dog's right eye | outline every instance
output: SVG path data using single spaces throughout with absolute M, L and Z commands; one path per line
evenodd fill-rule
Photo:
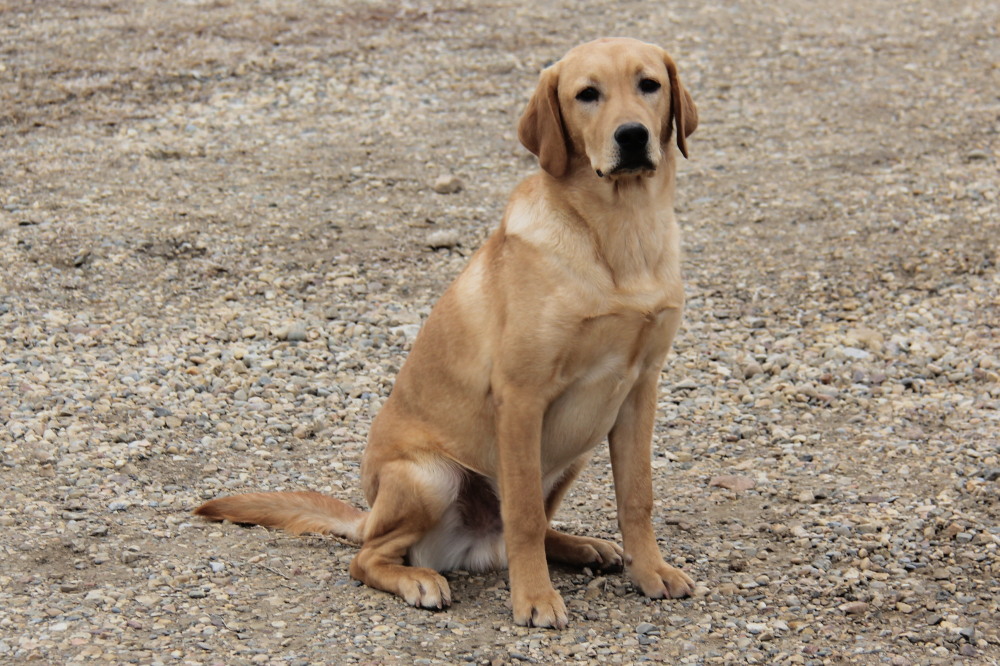
M 589 86 L 580 91 L 576 96 L 576 100 L 586 103 L 598 101 L 600 95 L 599 91 L 595 87 Z

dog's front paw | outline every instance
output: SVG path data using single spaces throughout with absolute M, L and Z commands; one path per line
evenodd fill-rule
M 523 626 L 546 627 L 561 629 L 567 627 L 568 619 L 566 607 L 559 593 L 550 586 L 547 590 L 533 591 L 523 594 L 515 594 L 512 599 L 515 623 Z
M 630 569 L 631 578 L 646 596 L 653 598 L 678 598 L 690 596 L 694 590 L 695 583 L 692 578 L 679 569 L 678 569 L 661 561 L 649 567 L 634 567 Z

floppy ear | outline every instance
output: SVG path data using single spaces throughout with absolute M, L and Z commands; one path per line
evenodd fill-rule
M 697 109 L 689 93 L 680 81 L 676 70 L 676 66 L 670 56 L 664 53 L 664 62 L 669 76 L 671 96 L 670 115 L 667 119 L 664 137 L 664 142 L 670 139 L 671 130 L 676 124 L 677 132 L 677 146 L 681 153 L 687 158 L 686 137 L 694 132 L 698 124 L 698 116 Z
M 568 149 L 557 92 L 558 76 L 555 66 L 542 70 L 537 88 L 529 102 L 519 121 L 518 132 L 519 140 L 527 149 L 538 157 L 541 168 L 554 177 L 559 178 L 565 174 L 568 164 Z

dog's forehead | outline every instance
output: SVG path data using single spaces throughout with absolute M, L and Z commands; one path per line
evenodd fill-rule
M 598 78 L 609 75 L 618 76 L 628 76 L 655 70 L 663 64 L 663 52 L 659 47 L 632 39 L 603 39 L 581 45 L 568 52 L 559 63 L 562 74 L 568 77 L 587 77 Z

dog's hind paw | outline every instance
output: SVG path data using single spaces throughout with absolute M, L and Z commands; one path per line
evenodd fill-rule
M 451 602 L 450 588 L 446 579 L 438 573 L 430 569 L 420 568 L 412 568 L 400 577 L 398 584 L 398 593 L 408 603 L 417 607 L 439 610 L 450 606 Z
M 570 535 L 550 530 L 546 537 L 546 555 L 549 560 L 580 567 L 586 567 L 604 572 L 622 571 L 624 555 L 622 548 L 616 544 L 605 540 L 589 537 Z

